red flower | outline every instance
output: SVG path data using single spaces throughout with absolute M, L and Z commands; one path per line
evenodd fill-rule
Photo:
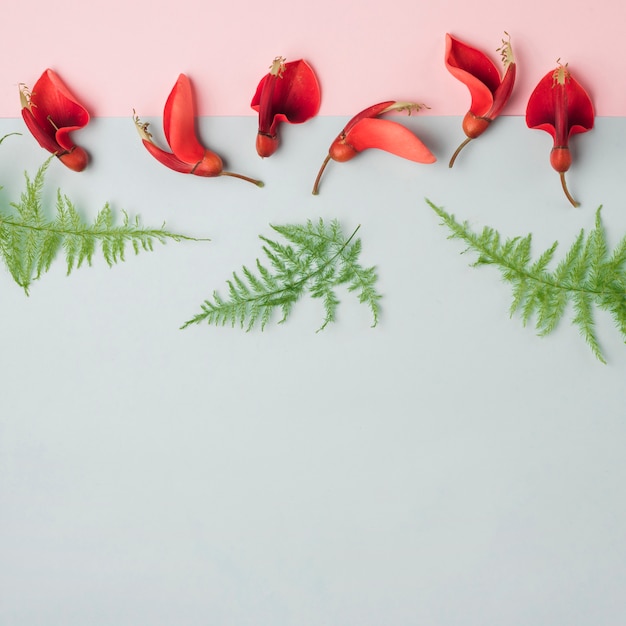
M 432 163 L 437 160 L 422 141 L 407 128 L 393 121 L 378 119 L 377 116 L 392 111 L 400 111 L 405 110 L 409 112 L 420 110 L 424 105 L 407 102 L 387 101 L 372 106 L 364 110 L 352 118 L 330 146 L 329 152 L 318 173 L 312 193 L 317 196 L 320 180 L 325 168 L 330 159 L 340 162 L 345 162 L 353 158 L 358 153 L 369 148 L 377 148 L 409 160 L 421 163 Z
M 158 161 L 174 171 L 208 177 L 213 177 L 225 175 L 243 179 L 263 187 L 263 182 L 248 177 L 223 170 L 223 162 L 219 155 L 207 149 L 200 142 L 195 131 L 195 107 L 191 84 L 186 75 L 181 73 L 165 104 L 163 122 L 165 135 L 172 152 L 167 152 L 155 144 L 148 129 L 149 124 L 141 122 L 138 116 L 134 115 L 134 121 L 145 147 Z
M 31 133 L 42 147 L 58 157 L 66 166 L 75 171 L 82 171 L 88 163 L 88 155 L 84 149 L 75 145 L 69 136 L 72 131 L 83 128 L 90 120 L 89 112 L 77 101 L 54 71 L 47 68 L 30 91 L 24 84 L 19 84 L 23 118 Z
M 302 60 L 285 63 L 284 57 L 276 57 L 270 67 L 270 72 L 260 81 L 250 106 L 259 113 L 259 127 L 256 143 L 257 152 L 262 157 L 272 156 L 278 146 L 278 128 L 280 121 L 298 124 L 307 121 L 318 113 L 321 101 L 320 88 L 315 74 L 310 66 Z
M 516 66 L 509 38 L 502 41 L 502 46 L 498 50 L 501 54 L 505 71 L 502 79 L 496 65 L 482 52 L 446 34 L 446 43 L 445 64 L 450 73 L 467 86 L 471 95 L 471 106 L 463 121 L 463 130 L 468 138 L 457 148 L 448 165 L 452 167 L 459 153 L 470 141 L 483 133 L 494 119 L 499 115 L 509 99 L 515 82 Z
M 569 148 L 569 137 L 575 134 L 586 132 L 594 127 L 594 110 L 590 97 L 584 89 L 570 74 L 567 64 L 563 66 L 557 60 L 558 67 L 544 76 L 538 84 L 529 99 L 526 112 L 526 123 L 529 128 L 544 130 L 552 136 L 554 143 L 550 157 L 551 166 L 560 174 L 561 183 L 566 196 L 573 206 L 579 205 L 571 196 L 567 188 L 564 174 L 570 167 L 572 160 Z

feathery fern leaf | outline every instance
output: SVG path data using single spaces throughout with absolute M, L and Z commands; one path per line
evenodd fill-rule
M 51 221 L 46 218 L 42 201 L 42 195 L 46 171 L 51 159 L 48 159 L 32 179 L 26 174 L 26 185 L 19 202 L 9 204 L 15 211 L 9 212 L 0 209 L 0 256 L 16 282 L 28 294 L 32 281 L 40 278 L 49 268 L 59 252 L 64 250 L 68 275 L 85 263 L 90 264 L 98 246 L 109 266 L 125 260 L 124 255 L 129 244 L 136 255 L 141 250 L 151 251 L 155 242 L 165 243 L 168 239 L 176 241 L 197 239 L 165 230 L 164 225 L 159 228 L 147 228 L 142 226 L 138 217 L 130 218 L 125 212 L 121 225 L 115 225 L 113 213 L 108 204 L 99 212 L 92 225 L 84 221 L 70 200 L 59 192 L 57 194 L 56 217 Z
M 595 331 L 594 308 L 608 310 L 622 335 L 626 340 L 626 236 L 609 256 L 605 232 L 600 216 L 601 207 L 596 211 L 595 226 L 587 235 L 582 231 L 554 270 L 547 269 L 554 257 L 557 241 L 534 262 L 530 261 L 531 235 L 509 239 L 503 242 L 498 232 L 489 227 L 484 227 L 481 233 L 472 232 L 467 222 L 459 223 L 454 216 L 427 200 L 428 205 L 437 213 L 451 233 L 449 238 L 462 240 L 478 257 L 473 265 L 491 264 L 498 267 L 504 280 L 512 285 L 513 297 L 510 314 L 519 311 L 524 324 L 533 319 L 540 336 L 551 332 L 562 318 L 568 305 L 572 306 L 574 314 L 572 321 L 599 361 L 605 362 Z
M 360 239 L 354 239 L 359 227 L 346 240 L 337 221 L 325 224 L 321 218 L 316 224 L 309 220 L 305 225 L 292 225 L 272 226 L 288 243 L 280 243 L 266 237 L 259 236 L 264 243 L 262 249 L 269 262 L 270 269 L 256 259 L 256 273 L 244 266 L 240 274 L 234 273 L 232 279 L 227 281 L 228 299 L 222 298 L 217 291 L 201 305 L 201 311 L 181 327 L 204 322 L 215 325 L 237 325 L 249 331 L 258 323 L 263 330 L 276 308 L 282 313 L 281 323 L 287 319 L 295 303 L 307 290 L 313 298 L 318 298 L 323 302 L 324 318 L 320 331 L 335 320 L 339 301 L 335 289 L 340 285 L 346 285 L 349 291 L 358 292 L 359 301 L 369 306 L 373 317 L 373 327 L 378 323 L 380 294 L 374 289 L 377 278 L 375 267 L 363 268 L 358 262 L 361 245 Z

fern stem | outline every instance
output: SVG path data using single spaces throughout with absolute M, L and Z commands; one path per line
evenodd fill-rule
M 126 228 L 119 226 L 109 230 L 96 231 L 98 235 L 106 236 L 108 234 L 114 235 L 126 234 L 134 236 L 142 236 L 160 238 L 168 238 L 178 241 L 194 241 L 198 242 L 211 241 L 209 238 L 197 238 L 185 235 L 167 232 L 160 229 L 140 229 Z M 41 226 L 29 223 L 14 221 L 6 218 L 0 215 L 0 227 L 6 225 L 10 227 L 33 231 L 51 233 L 68 236 L 78 236 L 88 238 L 93 238 L 93 231 L 89 231 L 85 229 L 77 230 L 64 229 L 55 227 L 51 224 L 47 223 Z
M 596 290 L 569 283 L 561 283 L 549 279 L 548 275 L 532 273 L 518 265 L 510 263 L 508 258 L 504 255 L 497 254 L 493 249 L 480 243 L 480 238 L 473 233 L 468 231 L 450 215 L 427 199 L 426 201 L 433 210 L 443 219 L 445 224 L 453 232 L 453 237 L 466 242 L 472 249 L 488 259 L 495 265 L 511 270 L 522 277 L 561 291 L 585 293 L 598 297 L 613 296 L 616 292 L 609 290 Z
M 314 271 L 292 284 L 292 287 L 299 287 L 307 282 L 312 278 L 316 276 L 329 266 L 333 264 L 336 259 L 340 256 L 355 236 L 362 225 L 359 224 L 345 242 L 341 246 L 337 253 L 326 262 L 320 266 Z M 276 292 L 277 293 L 281 293 L 288 289 L 288 286 Z M 329 238 L 326 238 L 327 241 L 333 241 Z
M 329 259 L 323 264 L 317 267 L 316 270 L 305 275 L 300 279 L 294 282 L 289 283 L 279 289 L 265 293 L 263 296 L 256 296 L 249 298 L 242 298 L 242 301 L 247 302 L 253 302 L 261 298 L 273 297 L 298 288 L 320 273 L 325 269 L 334 263 L 334 262 L 343 252 L 355 236 L 361 226 L 360 223 L 355 229 L 350 236 L 341 246 L 334 256 Z M 328 241 L 334 241 L 329 238 L 324 238 Z

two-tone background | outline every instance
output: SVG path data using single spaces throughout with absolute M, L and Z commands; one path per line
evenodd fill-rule
M 52 162 L 44 193 L 51 211 L 58 187 L 90 218 L 108 201 L 116 212 L 140 213 L 145 223 L 212 240 L 208 243 L 170 243 L 110 269 L 101 258 L 67 278 L 61 257 L 26 297 L 6 271 L 0 272 L 0 618 L 2 626 L 260 625 L 459 626 L 553 624 L 612 626 L 626 620 L 625 581 L 626 349 L 608 314 L 597 314 L 597 330 L 608 365 L 598 363 L 567 317 L 554 334 L 542 339 L 509 313 L 510 291 L 493 268 L 473 269 L 423 200 L 426 196 L 479 229 L 487 223 L 509 236 L 532 233 L 537 254 L 558 238 L 563 254 L 581 229 L 592 229 L 599 204 L 611 245 L 626 235 L 626 104 L 620 6 L 613 1 L 568 8 L 556 2 L 497 3 L 319 2 L 314 4 L 114 2 L 92 5 L 65 0 L 11 6 L 0 41 L 0 133 L 23 132 L 0 145 L 0 197 L 3 207 L 20 196 L 24 171 L 33 174 L 46 157 L 19 118 L 18 83 L 33 84 L 46 67 L 54 68 L 94 115 L 90 124 L 74 136 L 92 155 L 91 167 L 78 175 Z M 323 313 L 319 301 L 302 299 L 285 325 L 270 323 L 264 332 L 201 326 L 178 330 L 241 264 L 253 265 L 271 225 L 319 218 L 338 218 L 347 232 L 361 224 L 362 264 L 377 265 L 383 310 L 378 328 L 352 294 L 342 293 L 337 322 L 316 334 Z M 462 153 L 452 171 L 446 162 L 462 138 L 461 122 L 470 95 L 443 67 L 445 32 L 496 55 L 505 29 L 511 36 L 520 77 L 505 116 Z M 166 170 L 145 151 L 131 121 L 133 107 L 162 141 L 161 116 L 166 97 L 180 72 L 188 73 L 196 90 L 202 141 L 223 156 L 229 168 L 265 180 L 262 190 L 235 179 L 197 179 Z M 581 208 L 570 207 L 549 164 L 550 137 L 527 129 L 522 115 L 532 88 L 560 57 L 588 90 L 599 114 L 595 129 L 571 142 L 575 160 L 567 181 Z M 386 99 L 414 99 L 432 107 L 422 115 L 395 119 L 411 127 L 439 158 L 435 165 L 419 165 L 373 150 L 346 164 L 329 164 L 318 198 L 309 192 L 329 145 L 350 116 L 369 105 Z M 256 120 L 248 102 L 274 56 L 307 59 L 319 75 L 323 98 L 320 116 L 301 126 L 283 127 L 280 152 L 262 161 L 255 153 Z

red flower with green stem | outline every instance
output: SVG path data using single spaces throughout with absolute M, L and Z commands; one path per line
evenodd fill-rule
M 303 123 L 318 114 L 321 102 L 320 88 L 315 74 L 312 69 L 305 61 L 301 60 L 286 63 L 284 57 L 276 57 L 270 67 L 270 71 L 260 82 L 250 105 L 259 115 L 259 122 L 256 146 L 259 157 L 269 157 L 275 152 L 279 145 L 278 128 L 281 122 L 296 124 Z
M 554 144 L 550 156 L 551 165 L 559 173 L 563 191 L 572 205 L 576 207 L 580 204 L 572 197 L 567 187 L 564 174 L 571 167 L 572 159 L 568 141 L 571 135 L 586 132 L 594 127 L 594 110 L 590 97 L 584 89 L 571 75 L 567 65 L 562 65 L 557 59 L 558 67 L 544 76 L 538 84 L 529 99 L 526 112 L 526 123 L 529 128 L 544 130 L 552 136 Z
M 163 120 L 163 124 L 166 140 L 172 152 L 165 151 L 155 143 L 148 129 L 149 124 L 141 122 L 138 116 L 134 114 L 134 122 L 145 147 L 158 161 L 174 171 L 206 177 L 229 176 L 241 179 L 262 187 L 262 182 L 240 174 L 224 171 L 222 159 L 214 152 L 204 147 L 200 142 L 196 133 L 195 105 L 190 79 L 184 74 L 180 74 L 165 104 Z
M 481 51 L 466 44 L 448 34 L 446 40 L 445 64 L 450 73 L 468 87 L 471 95 L 471 105 L 463 120 L 463 127 L 466 137 L 454 153 L 448 167 L 452 167 L 460 151 L 473 139 L 481 135 L 500 114 L 508 101 L 512 92 L 516 75 L 516 66 L 510 40 L 502 40 L 502 45 L 498 50 L 501 54 L 505 72 L 502 78 L 496 65 Z
M 425 105 L 410 102 L 386 101 L 367 108 L 352 118 L 330 146 L 328 154 L 322 164 L 315 181 L 312 193 L 317 196 L 319 190 L 319 186 L 323 172 L 331 159 L 338 162 L 345 162 L 355 157 L 359 152 L 372 148 L 383 150 L 406 159 L 421 163 L 432 163 L 436 161 L 435 157 L 419 138 L 411 131 L 401 124 L 385 119 L 378 119 L 379 115 L 395 111 L 419 111 Z
M 19 84 L 22 117 L 28 128 L 41 147 L 58 157 L 61 162 L 73 171 L 83 171 L 89 160 L 87 153 L 82 147 L 76 146 L 69 134 L 86 126 L 90 118 L 88 111 L 71 93 L 56 73 L 50 69 L 46 69 L 31 90 L 23 84 Z

